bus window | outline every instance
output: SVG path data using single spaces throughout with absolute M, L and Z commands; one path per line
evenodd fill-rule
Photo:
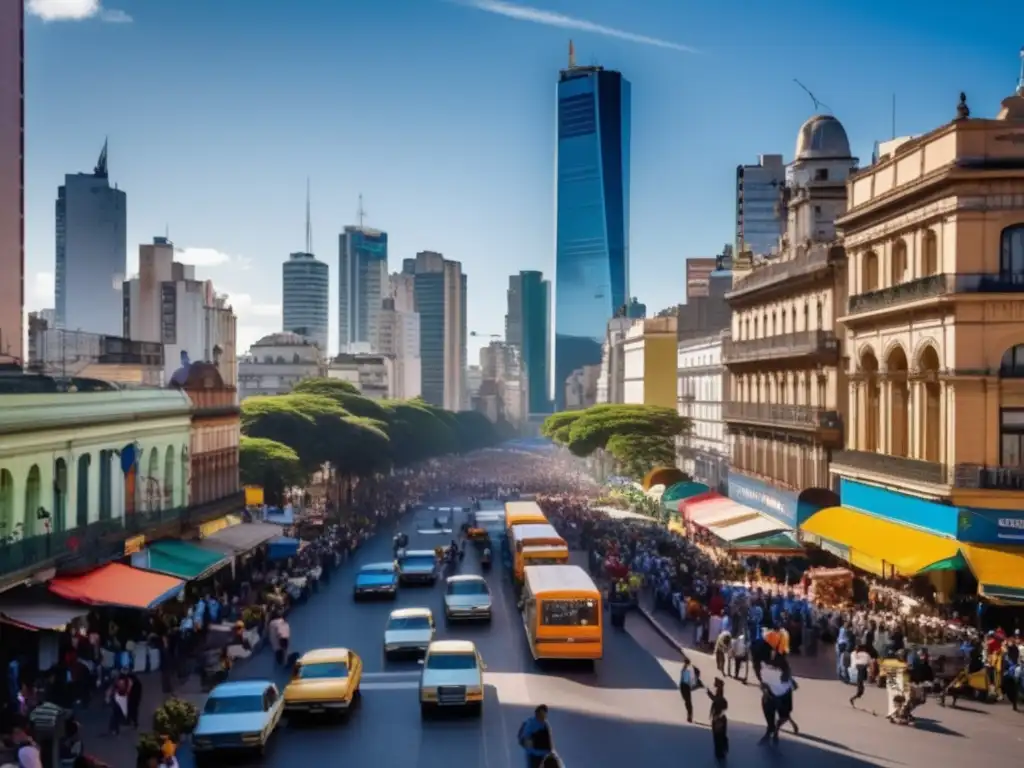
M 546 626 L 596 626 L 599 622 L 599 614 L 598 601 L 591 599 L 559 599 L 555 600 L 543 600 L 542 605 L 541 623 Z

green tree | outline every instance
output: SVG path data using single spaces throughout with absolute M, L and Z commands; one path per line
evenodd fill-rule
M 572 410 L 556 413 L 546 418 L 541 427 L 541 434 L 546 437 L 561 445 L 568 445 L 570 433 L 573 424 L 586 413 L 586 410 Z
M 344 394 L 362 396 L 357 386 L 346 380 L 327 378 L 310 378 L 301 381 L 293 387 L 292 394 L 310 394 L 334 398 L 337 394 Z
M 321 378 L 305 379 L 294 387 L 292 394 L 306 394 L 326 397 L 354 416 L 372 419 L 386 423 L 390 417 L 387 408 L 379 402 L 363 396 L 351 382 L 341 380 Z
M 240 440 L 239 449 L 239 462 L 240 476 L 243 484 L 263 487 L 267 501 L 272 504 L 280 504 L 286 488 L 304 484 L 306 474 L 298 455 L 294 450 L 285 444 L 264 438 L 249 437 L 243 435 Z
M 461 451 L 467 452 L 484 448 L 494 445 L 497 441 L 497 433 L 495 425 L 485 415 L 478 411 L 461 411 L 453 415 L 459 440 Z
M 675 449 L 674 438 L 655 435 L 615 434 L 608 439 L 605 449 L 616 460 L 621 474 L 638 479 L 655 467 L 672 466 L 675 461 Z
M 240 418 L 242 432 L 249 437 L 266 439 L 283 444 L 294 450 L 302 462 L 305 469 L 312 471 L 319 462 L 316 422 L 313 415 L 302 407 L 302 400 L 287 396 L 265 396 L 248 398 L 242 401 Z
M 570 426 L 567 445 L 574 455 L 585 457 L 597 450 L 605 449 L 610 438 L 617 434 L 657 436 L 670 439 L 689 430 L 690 422 L 672 409 L 658 406 L 614 404 L 594 406 L 585 410 Z

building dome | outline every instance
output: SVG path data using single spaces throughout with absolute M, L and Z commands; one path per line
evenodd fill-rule
M 831 159 L 844 159 L 852 157 L 848 138 L 845 130 L 840 122 L 834 117 L 830 115 L 818 115 L 809 119 L 802 125 L 798 134 L 795 153 L 795 160 Z
M 298 334 L 291 332 L 279 332 L 263 337 L 253 344 L 252 347 L 271 346 L 305 346 L 311 343 L 308 339 Z

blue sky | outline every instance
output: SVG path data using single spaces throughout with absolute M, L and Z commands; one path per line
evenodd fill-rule
M 653 311 L 683 300 L 686 258 L 714 255 L 733 238 L 735 167 L 765 153 L 792 154 L 797 128 L 813 111 L 810 99 L 792 81 L 799 77 L 843 122 L 864 165 L 876 139 L 890 138 L 892 93 L 897 95 L 897 133 L 920 133 L 952 118 L 961 89 L 976 116 L 991 116 L 1016 84 L 1024 7 L 1018 0 L 986 0 L 984 16 L 973 17 L 971 4 L 936 5 L 922 0 L 792 0 L 698 3 L 687 0 L 531 0 L 528 6 L 485 0 L 108 0 L 28 0 L 26 81 L 27 299 L 30 309 L 52 306 L 54 197 L 65 172 L 90 171 L 106 135 L 110 137 L 110 178 L 128 193 L 129 271 L 137 260 L 137 244 L 166 231 L 218 290 L 234 296 L 242 346 L 280 327 L 280 262 L 304 245 L 305 178 L 311 176 L 314 250 L 336 277 L 337 233 L 355 220 L 359 194 L 364 195 L 368 224 L 389 232 L 392 270 L 417 251 L 431 248 L 460 261 L 469 277 L 469 327 L 483 335 L 502 332 L 507 275 L 524 268 L 553 273 L 553 183 L 555 83 L 572 37 L 579 61 L 620 70 L 633 84 L 631 287 Z

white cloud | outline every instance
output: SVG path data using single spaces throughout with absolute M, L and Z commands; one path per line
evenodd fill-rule
M 131 23 L 132 17 L 123 10 L 104 8 L 99 0 L 28 0 L 27 9 L 29 13 L 45 21 L 79 21 L 87 19 L 96 18 L 109 23 Z
M 280 304 L 256 302 L 250 294 L 242 293 L 227 293 L 228 300 L 238 318 L 245 319 L 255 317 L 266 318 L 273 317 L 278 319 L 281 315 L 282 309 Z
M 615 38 L 643 45 L 652 46 L 690 53 L 698 53 L 695 48 L 663 39 L 642 35 L 554 12 L 535 8 L 503 0 L 453 0 L 454 2 L 486 12 L 512 19 Z
M 54 303 L 55 285 L 55 277 L 53 273 L 47 272 L 39 272 L 34 274 L 33 278 L 32 295 L 35 302 L 45 308 L 53 307 Z
M 238 269 L 248 269 L 248 259 L 238 256 L 233 256 L 215 248 L 199 247 L 175 248 L 175 261 L 182 263 L 199 267 L 217 267 L 231 265 Z

